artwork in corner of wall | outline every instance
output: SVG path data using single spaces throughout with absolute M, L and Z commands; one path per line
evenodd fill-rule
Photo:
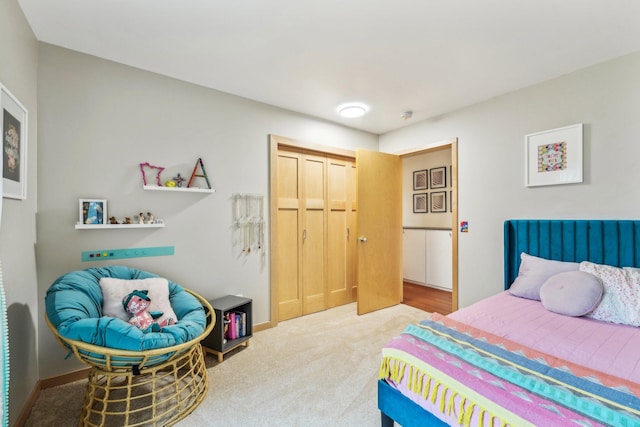
M 444 188 L 446 187 L 446 167 L 442 166 L 444 167 L 439 167 L 430 169 L 430 185 L 431 189 Z
M 427 213 L 428 211 L 427 203 L 428 193 L 418 193 L 413 195 L 413 212 L 416 213 Z
M 433 192 L 430 194 L 431 210 L 432 213 L 438 213 L 447 212 L 447 208 L 446 191 L 441 191 L 439 192 Z
M 413 191 L 420 190 L 426 190 L 428 187 L 428 175 L 427 177 L 428 170 L 427 169 L 423 170 L 413 171 Z
M 0 188 L 5 198 L 21 199 L 26 199 L 26 178 L 27 172 L 26 163 L 27 159 L 26 155 L 27 149 L 27 119 L 28 113 L 26 109 L 9 91 L 9 90 L 0 83 L 0 128 L 2 132 L 2 155 L 3 159 L 2 174 L 2 185 Z

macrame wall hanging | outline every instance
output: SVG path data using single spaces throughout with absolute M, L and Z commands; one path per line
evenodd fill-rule
M 264 254 L 265 247 L 264 236 L 264 216 L 263 212 L 264 206 L 264 196 L 252 194 L 235 194 L 232 196 L 233 204 L 233 218 L 234 234 L 233 241 L 234 247 L 239 248 L 242 254 L 247 255 L 258 252 Z

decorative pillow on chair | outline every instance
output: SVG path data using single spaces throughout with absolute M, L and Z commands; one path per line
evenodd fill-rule
M 599 304 L 603 296 L 604 288 L 601 280 L 593 275 L 582 271 L 571 271 L 557 274 L 551 277 L 544 283 L 540 289 L 540 296 L 543 306 L 548 310 L 563 315 L 577 317 L 585 315 L 593 311 Z
M 100 278 L 99 284 L 103 295 L 103 315 L 118 318 L 127 322 L 131 316 L 124 309 L 122 303 L 123 298 L 135 290 L 149 290 L 148 295 L 152 301 L 148 311 L 160 311 L 164 313 L 157 321 L 161 322 L 169 318 L 173 318 L 176 322 L 178 319 L 170 304 L 168 280 L 164 278 L 157 277 L 142 279 L 126 280 L 107 277 Z
M 580 266 L 579 263 L 550 260 L 529 255 L 523 252 L 521 255 L 521 262 L 518 275 L 509 289 L 508 292 L 512 295 L 523 298 L 535 300 L 540 300 L 540 289 L 547 279 L 556 274 L 569 271 L 578 271 Z
M 601 279 L 604 286 L 604 294 L 602 300 L 595 310 L 587 315 L 587 317 L 608 322 L 633 326 L 640 326 L 640 281 L 640 272 L 636 269 L 625 269 L 607 265 L 595 264 L 584 260 L 580 265 L 580 270 L 592 274 Z

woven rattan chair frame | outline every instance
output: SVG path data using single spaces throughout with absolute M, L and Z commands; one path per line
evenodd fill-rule
M 207 321 L 207 326 L 201 335 L 185 343 L 169 347 L 144 351 L 131 351 L 106 348 L 62 337 L 51 323 L 45 313 L 46 322 L 58 341 L 81 361 L 91 367 L 88 377 L 79 425 L 88 427 L 109 426 L 171 426 L 188 415 L 202 402 L 208 390 L 208 381 L 204 353 L 200 343 L 212 330 L 215 324 L 214 310 L 208 301 L 193 291 L 186 290 L 200 301 L 205 310 Z

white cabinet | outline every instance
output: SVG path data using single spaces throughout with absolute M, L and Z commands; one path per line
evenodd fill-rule
M 403 278 L 409 281 L 424 284 L 426 277 L 426 264 L 425 260 L 426 254 L 426 249 L 425 240 L 426 234 L 424 229 L 403 229 Z
M 452 288 L 452 246 L 451 231 L 447 230 L 426 230 L 426 283 L 432 285 L 451 290 Z
M 452 242 L 450 230 L 423 229 L 404 229 L 403 248 L 403 279 L 420 284 L 429 285 L 450 290 L 452 289 Z

